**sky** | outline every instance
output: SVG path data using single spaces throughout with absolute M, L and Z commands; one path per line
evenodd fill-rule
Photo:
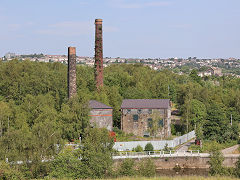
M 30 54 L 35 53 L 54 54 L 67 54 L 67 46 L 76 46 L 78 56 L 94 56 L 94 22 L 97 17 L 103 19 L 103 45 L 104 57 L 148 58 L 164 58 L 177 57 L 186 58 L 190 57 L 209 58 L 227 58 L 231 57 L 240 58 L 240 0 L 0 0 L 0 56 L 4 56 L 5 53 L 10 52 L 18 54 Z

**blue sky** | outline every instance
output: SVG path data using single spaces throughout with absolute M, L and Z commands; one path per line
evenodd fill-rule
M 19 54 L 41 53 L 48 54 L 66 54 L 68 46 L 77 46 L 77 55 L 82 56 L 94 56 L 94 20 L 97 18 L 103 18 L 104 42 L 104 57 L 127 57 L 154 58 L 183 57 L 195 56 L 203 58 L 224 58 L 235 57 L 240 58 L 240 0 L 0 0 L 0 57 L 9 51 Z

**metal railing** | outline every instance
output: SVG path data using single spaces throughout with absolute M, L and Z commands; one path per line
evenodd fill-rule
M 202 154 L 198 151 L 200 150 L 181 151 L 176 151 L 172 150 L 168 151 L 160 150 L 162 151 L 155 151 L 137 152 L 117 152 L 113 154 L 113 159 L 117 159 L 132 158 L 138 158 L 155 157 L 186 157 L 199 156 Z

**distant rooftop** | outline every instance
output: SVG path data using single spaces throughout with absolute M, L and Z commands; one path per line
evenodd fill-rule
M 122 103 L 121 108 L 124 109 L 138 108 L 142 109 L 146 108 L 157 109 L 166 109 L 170 107 L 170 100 L 168 99 L 124 99 Z
M 89 103 L 89 107 L 92 109 L 113 109 L 113 108 L 102 103 L 95 100 L 90 100 Z

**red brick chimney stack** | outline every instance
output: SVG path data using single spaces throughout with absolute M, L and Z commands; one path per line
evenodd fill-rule
M 98 90 L 101 86 L 103 86 L 103 46 L 102 29 L 102 19 L 95 19 L 95 76 L 96 86 Z
M 74 47 L 68 47 L 68 97 L 69 99 L 73 97 L 73 96 L 77 94 L 76 79 L 76 48 Z

